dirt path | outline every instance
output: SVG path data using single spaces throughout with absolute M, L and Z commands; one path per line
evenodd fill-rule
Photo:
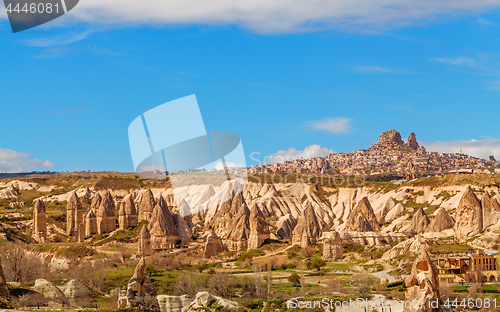
M 388 273 L 394 270 L 391 269 L 389 270 L 387 270 L 378 272 L 370 273 L 373 276 L 379 279 L 386 278 L 387 278 L 388 282 L 390 283 L 398 281 L 399 280 L 395 277 L 389 274 Z
M 498 252 L 499 251 L 488 249 L 482 248 L 484 247 L 475 246 L 469 243 L 469 247 L 470 246 L 474 248 L 483 250 L 486 254 L 497 254 Z
M 287 247 L 286 248 L 275 251 L 269 254 L 263 255 L 264 256 L 259 256 L 252 258 L 255 260 L 264 258 L 276 255 L 289 249 L 293 247 L 293 245 L 291 245 Z
M 203 245 L 201 244 L 197 244 L 199 245 L 192 246 L 185 248 L 174 251 L 162 253 L 159 253 L 159 255 L 164 256 L 168 256 L 177 254 L 189 251 L 194 250 L 199 247 Z

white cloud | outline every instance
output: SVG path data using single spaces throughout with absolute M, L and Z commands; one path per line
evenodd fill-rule
M 295 148 L 289 148 L 287 151 L 281 150 L 265 158 L 261 164 L 268 164 L 281 163 L 285 161 L 289 161 L 302 158 L 306 159 L 310 158 L 315 157 L 325 156 L 330 154 L 335 153 L 335 151 L 327 148 L 322 148 L 320 145 L 314 144 L 308 146 L 303 150 L 298 150 Z
M 473 67 L 477 64 L 476 60 L 470 57 L 456 57 L 452 58 L 442 57 L 439 57 L 430 59 L 432 61 L 438 62 L 440 63 L 453 65 L 468 66 Z
M 425 147 L 428 152 L 455 153 L 460 152 L 461 148 L 463 153 L 472 156 L 484 159 L 488 159 L 489 156 L 494 155 L 498 161 L 500 158 L 500 139 L 488 139 L 486 140 L 476 140 L 452 141 L 424 142 L 420 143 Z
M 404 73 L 406 72 L 402 71 L 385 67 L 377 66 L 361 66 L 353 68 L 354 71 L 358 73 Z
M 53 168 L 56 166 L 48 160 L 43 161 L 39 159 L 33 158 L 32 159 L 28 153 L 19 152 L 6 149 L 0 148 L 0 172 L 14 173 L 37 169 L 44 168 Z
M 87 31 L 80 33 L 65 34 L 65 35 L 55 37 L 27 39 L 24 41 L 26 45 L 37 47 L 43 47 L 48 48 L 52 47 L 69 45 L 69 44 L 83 40 L 89 36 L 93 32 L 87 29 Z
M 325 131 L 336 134 L 341 134 L 348 133 L 351 127 L 350 124 L 351 119 L 344 117 L 337 117 L 331 118 L 321 120 L 313 121 L 308 122 L 307 125 L 312 129 L 318 131 Z
M 372 32 L 397 27 L 406 27 L 421 24 L 445 14 L 453 16 L 461 15 L 469 16 L 500 7 L 500 0 L 417 0 L 332 0 L 328 1 L 318 0 L 276 0 L 272 1 L 260 0 L 251 1 L 245 0 L 190 0 L 182 1 L 166 0 L 162 1 L 152 0 L 137 1 L 133 0 L 83 0 L 68 14 L 52 23 L 59 25 L 70 21 L 129 26 L 145 24 L 154 25 L 188 25 L 192 24 L 213 25 L 236 25 L 261 33 L 273 33 L 336 29 L 361 32 Z
M 496 80 L 498 81 L 493 81 L 489 83 L 488 88 L 489 90 L 496 91 L 500 91 L 500 80 Z

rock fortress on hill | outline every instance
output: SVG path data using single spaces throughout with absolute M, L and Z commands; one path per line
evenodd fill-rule
M 488 161 L 459 153 L 450 154 L 433 152 L 427 152 L 425 148 L 418 143 L 415 134 L 411 133 L 406 142 L 402 140 L 400 133 L 395 130 L 391 130 L 381 134 L 379 142 L 365 150 L 360 150 L 348 153 L 337 153 L 322 157 L 316 157 L 309 159 L 298 159 L 270 165 L 254 165 L 248 172 L 252 174 L 272 172 L 273 173 L 310 173 L 356 175 L 388 175 L 414 177 L 440 173 L 446 173 L 452 170 L 471 169 L 500 168 L 500 162 L 495 161 L 492 156 Z
M 235 179 L 218 187 L 211 185 L 194 185 L 182 190 L 187 196 L 178 206 L 168 180 L 144 180 L 134 174 L 120 173 L 74 173 L 34 174 L 0 179 L 0 238 L 1 244 L 0 303 L 3 307 L 56 309 L 103 308 L 116 309 L 135 308 L 156 311 L 283 311 L 289 309 L 293 298 L 312 301 L 325 297 L 345 300 L 375 296 L 391 302 L 419 300 L 424 305 L 398 310 L 429 311 L 429 302 L 440 302 L 439 310 L 457 310 L 446 305 L 446 299 L 465 298 L 469 293 L 476 298 L 494 298 L 499 289 L 500 209 L 500 175 L 487 173 L 495 172 L 496 162 L 486 161 L 460 154 L 429 153 L 419 145 L 413 133 L 405 143 L 396 130 L 382 133 L 380 142 L 365 150 L 267 166 L 253 167 L 250 172 L 328 172 L 351 174 L 383 174 L 397 172 L 415 179 L 396 182 L 370 182 L 357 186 L 334 187 L 318 183 L 258 183 L 250 176 L 248 181 Z M 452 175 L 444 174 L 418 178 L 420 173 L 445 172 L 463 168 L 481 168 L 481 174 Z M 465 284 L 464 290 L 456 291 L 452 284 Z M 231 200 L 221 200 L 236 190 Z

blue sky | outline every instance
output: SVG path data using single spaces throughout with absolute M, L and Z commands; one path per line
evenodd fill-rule
M 140 8 L 135 16 L 132 2 L 126 1 L 116 13 L 108 6 L 99 9 L 98 1 L 89 1 L 78 6 L 66 16 L 43 27 L 12 34 L 5 13 L 0 13 L 0 90 L 3 116 L 0 128 L 0 171 L 47 169 L 59 171 L 87 170 L 133 171 L 127 135 L 128 124 L 143 112 L 166 102 L 195 93 L 208 131 L 229 131 L 241 136 L 248 166 L 281 150 L 281 154 L 293 157 L 320 155 L 331 151 L 346 152 L 367 147 L 376 142 L 381 131 L 397 129 L 405 139 L 413 131 L 428 150 L 453 152 L 463 148 L 465 152 L 482 158 L 494 153 L 500 159 L 499 101 L 500 91 L 500 3 L 478 1 L 474 7 L 454 7 L 455 3 L 428 1 L 427 11 L 410 5 L 391 17 L 383 5 L 360 12 L 334 7 L 316 12 L 303 7 L 304 17 L 296 12 L 286 12 L 281 15 L 268 8 L 260 15 L 258 8 L 238 7 L 240 13 L 234 16 L 202 8 L 194 13 L 183 7 L 176 16 L 175 6 L 148 10 Z M 230 4 L 220 12 L 232 12 Z

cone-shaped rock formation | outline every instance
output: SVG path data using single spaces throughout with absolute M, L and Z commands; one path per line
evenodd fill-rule
M 441 207 L 438 211 L 435 217 L 433 218 L 428 226 L 425 231 L 426 233 L 435 232 L 440 232 L 444 230 L 452 228 L 455 224 L 455 222 L 451 216 L 448 213 L 445 208 Z
M 297 224 L 293 231 L 292 236 L 292 245 L 299 245 L 304 248 L 305 247 L 314 244 L 318 240 L 321 235 L 321 228 L 317 219 L 317 217 L 311 204 L 312 203 L 308 203 L 306 207 L 298 219 Z
M 459 242 L 464 242 L 469 238 L 480 233 L 483 228 L 483 218 L 481 204 L 475 194 L 471 187 L 467 187 L 467 188 L 462 197 L 457 208 L 456 215 L 456 221 L 454 230 L 455 234 L 455 240 Z

